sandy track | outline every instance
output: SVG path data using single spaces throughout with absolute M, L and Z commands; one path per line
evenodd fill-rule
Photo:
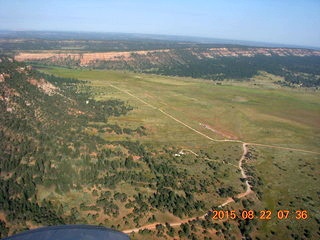
M 242 141 L 229 139 L 221 139 L 223 140 L 214 139 L 203 133 L 199 131 L 188 125 L 180 120 L 176 118 L 170 114 L 159 108 L 158 108 L 147 102 L 138 97 L 126 90 L 121 89 L 118 87 L 111 84 L 108 85 L 120 91 L 129 95 L 148 106 L 163 113 L 163 114 L 177 122 L 193 131 L 194 132 L 212 141 L 219 142 L 235 142 L 242 143 Z
M 284 147 L 272 145 L 256 143 L 247 143 L 248 145 L 257 146 L 265 147 L 270 148 L 282 149 L 284 150 L 295 151 L 314 154 L 320 155 L 320 152 L 311 151 L 307 150 L 294 148 Z
M 118 87 L 111 84 L 108 84 L 112 87 L 122 92 L 127 94 L 141 102 L 150 107 L 161 112 L 168 117 L 172 119 L 182 125 L 188 128 L 194 132 L 212 141 L 217 142 L 231 142 L 244 144 L 248 145 L 266 147 L 270 148 L 274 148 L 292 151 L 296 151 L 314 154 L 319 154 L 320 156 L 320 152 L 311 151 L 302 149 L 285 147 L 278 146 L 265 144 L 257 143 L 247 143 L 243 141 L 234 139 L 215 139 L 197 130 L 185 123 L 168 113 L 161 109 L 156 107 L 149 103 L 138 97 L 126 90 L 124 90 Z

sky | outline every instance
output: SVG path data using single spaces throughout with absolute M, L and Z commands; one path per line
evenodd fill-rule
M 162 0 L 156 1 L 150 0 L 48 0 L 0 0 L 0 30 L 40 30 L 73 31 L 108 32 L 178 35 L 264 42 L 320 47 L 320 0 Z

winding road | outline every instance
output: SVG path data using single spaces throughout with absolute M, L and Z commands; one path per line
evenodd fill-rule
M 239 165 L 238 166 L 241 171 L 242 178 L 246 179 L 245 181 L 246 185 L 246 191 L 235 196 L 239 199 L 244 197 L 248 195 L 253 192 L 249 183 L 247 179 L 248 178 L 242 166 L 243 162 L 248 151 L 247 143 L 243 143 L 242 148 L 243 146 L 243 153 L 239 161 Z M 135 232 L 139 232 L 139 230 L 147 229 L 152 230 L 152 229 L 156 229 L 156 225 L 160 224 L 164 224 L 160 222 L 159 222 L 151 224 L 142 226 L 142 227 L 124 230 L 122 231 L 127 234 Z M 182 219 L 178 221 L 169 223 L 171 227 L 178 226 L 183 223 L 186 223 L 193 220 L 200 219 L 204 219 L 206 215 L 205 213 L 204 215 L 203 215 L 199 217 L 194 217 L 186 219 Z M 227 200 L 218 206 L 218 207 L 222 207 L 231 203 L 235 201 L 231 198 L 228 198 Z
M 226 142 L 241 143 L 243 151 L 241 158 L 239 159 L 238 166 L 231 164 L 231 165 L 240 169 L 242 177 L 245 181 L 246 187 L 246 191 L 237 195 L 236 198 L 240 199 L 241 198 L 245 197 L 250 194 L 253 193 L 252 188 L 248 181 L 248 177 L 252 177 L 247 175 L 246 175 L 245 171 L 243 167 L 243 162 L 245 159 L 248 152 L 248 145 L 256 146 L 294 151 L 315 154 L 320 154 L 320 152 L 317 152 L 301 149 L 285 147 L 271 145 L 258 143 L 250 143 L 239 140 L 233 139 L 215 139 L 199 131 L 185 123 L 168 113 L 161 109 L 156 107 L 140 98 L 129 92 L 111 84 L 108 84 L 112 87 L 122 92 L 127 94 L 155 110 L 159 111 L 166 116 L 172 119 L 176 122 L 188 128 L 192 131 L 202 136 L 211 141 L 218 142 Z M 124 230 L 121 231 L 128 234 L 135 232 L 139 232 L 139 230 L 147 229 L 151 230 L 156 228 L 156 225 L 164 223 L 159 222 L 151 224 L 142 226 L 138 228 Z M 182 219 L 178 221 L 169 223 L 173 227 L 197 219 L 205 219 L 206 214 L 199 217 L 194 217 L 186 219 Z M 235 201 L 231 198 L 229 198 L 217 207 L 223 207 Z M 198 155 L 190 150 L 186 150 L 196 155 Z

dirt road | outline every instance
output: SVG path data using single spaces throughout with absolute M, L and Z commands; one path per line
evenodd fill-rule
M 127 94 L 155 110 L 159 111 L 163 114 L 172 119 L 176 122 L 186 127 L 192 131 L 202 136 L 211 141 L 218 142 L 229 142 L 240 143 L 242 144 L 243 152 L 241 157 L 237 166 L 240 169 L 242 177 L 245 179 L 246 191 L 235 196 L 239 199 L 245 197 L 253 192 L 251 186 L 248 181 L 248 177 L 251 176 L 246 175 L 245 171 L 243 167 L 243 162 L 248 151 L 248 145 L 280 149 L 292 151 L 296 151 L 315 154 L 320 154 L 320 152 L 316 152 L 302 149 L 283 147 L 265 144 L 255 143 L 248 143 L 240 140 L 232 139 L 215 139 L 197 130 L 185 123 L 163 110 L 154 106 L 126 90 L 124 90 L 114 85 L 110 84 L 110 86 L 122 92 Z M 161 224 L 165 224 L 158 222 L 151 224 L 147 225 L 137 228 L 123 230 L 124 233 L 128 233 L 137 232 L 143 229 L 147 229 L 151 230 L 156 228 L 156 225 Z M 198 218 L 202 219 L 207 215 L 203 215 L 203 216 L 184 219 L 174 222 L 168 223 L 172 226 L 178 226 L 181 224 Z M 229 198 L 225 201 L 218 207 L 223 207 L 235 201 L 231 198 Z M 191 152 L 195 155 L 197 153 Z
M 242 147 L 243 149 L 243 153 L 239 161 L 239 163 L 238 168 L 239 168 L 241 172 L 242 178 L 246 179 L 245 183 L 247 188 L 245 192 L 241 193 L 236 196 L 239 199 L 244 197 L 248 195 L 253 192 L 249 183 L 247 179 L 248 177 L 246 174 L 242 165 L 246 155 L 248 152 L 248 148 L 247 143 L 243 143 Z M 159 222 L 151 224 L 136 228 L 124 230 L 122 231 L 125 233 L 139 232 L 139 230 L 147 229 L 151 230 L 156 229 L 156 225 L 161 224 L 165 224 Z M 206 214 L 199 217 L 195 217 L 186 219 L 182 219 L 178 221 L 169 223 L 172 227 L 176 226 L 180 226 L 182 223 L 186 223 L 193 220 L 200 219 L 204 219 L 206 215 Z M 218 206 L 219 207 L 223 207 L 235 201 L 231 198 L 228 198 L 227 200 Z M 209 211 L 212 209 L 208 210 Z

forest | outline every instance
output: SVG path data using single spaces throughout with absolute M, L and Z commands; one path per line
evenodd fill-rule
M 248 81 L 262 71 L 282 77 L 283 81 L 276 82 L 276 84 L 289 87 L 309 87 L 318 88 L 320 84 L 320 57 L 318 52 L 310 49 L 280 48 L 285 51 L 291 50 L 283 55 L 275 54 L 255 54 L 251 56 L 229 54 L 235 51 L 266 51 L 279 48 L 266 47 L 254 47 L 232 44 L 219 44 L 212 42 L 198 42 L 191 38 L 183 41 L 178 38 L 162 38 L 158 36 L 149 37 L 142 35 L 133 35 L 127 34 L 119 35 L 91 33 L 81 34 L 74 33 L 36 32 L 0 32 L 0 52 L 14 56 L 21 52 L 34 53 L 48 52 L 57 53 L 71 53 L 75 54 L 113 52 L 132 52 L 129 59 L 116 58 L 111 60 L 96 59 L 89 64 L 84 65 L 78 60 L 71 57 L 30 61 L 34 65 L 52 65 L 70 68 L 87 68 L 102 69 L 123 70 L 172 76 L 199 78 L 217 81 L 229 80 Z M 202 55 L 209 52 L 213 49 L 228 50 L 227 56 L 221 55 L 213 57 Z M 148 51 L 150 50 L 159 50 L 159 52 L 150 52 L 145 55 L 136 53 L 133 51 Z M 294 52 L 309 53 L 306 55 L 290 54 Z M 164 50 L 170 52 L 160 52 Z
M 1 98 L 0 105 L 0 189 L 0 212 L 4 213 L 8 222 L 1 221 L 0 237 L 6 236 L 10 226 L 15 231 L 20 231 L 26 226 L 24 222 L 29 221 L 43 225 L 52 225 L 77 222 L 74 211 L 66 214 L 61 206 L 54 206 L 51 202 L 44 199 L 40 201 L 37 198 L 37 186 L 41 185 L 48 186 L 55 185 L 56 191 L 62 193 L 74 188 L 76 184 L 86 184 L 93 176 L 87 173 L 83 179 L 82 171 L 78 174 L 69 162 L 76 159 L 79 166 L 90 160 L 89 153 L 98 150 L 105 141 L 100 138 L 88 135 L 83 132 L 89 121 L 105 121 L 111 116 L 117 116 L 125 114 L 133 108 L 119 100 L 110 100 L 102 102 L 97 102 L 90 97 L 90 90 L 80 81 L 73 79 L 65 79 L 42 74 L 29 68 L 23 64 L 15 62 L 6 57 L 1 57 L 0 70 L 1 76 L 5 76 L 0 83 Z M 36 86 L 30 84 L 30 79 L 45 79 L 55 85 L 56 93 L 50 94 L 43 92 Z
M 115 60 L 98 60 L 94 61 L 87 66 L 81 66 L 80 60 L 71 59 L 71 57 L 54 60 L 50 59 L 44 59 L 37 61 L 30 61 L 32 65 L 59 66 L 70 68 L 106 69 L 115 70 L 127 70 L 139 73 L 149 73 L 161 75 L 198 78 L 216 81 L 232 80 L 239 81 L 249 81 L 262 72 L 266 72 L 275 76 L 280 76 L 283 80 L 274 82 L 276 84 L 289 87 L 297 87 L 318 88 L 320 84 L 320 56 L 280 56 L 276 55 L 268 56 L 264 55 L 246 56 L 224 56 L 212 58 L 199 58 L 194 55 L 194 51 L 200 55 L 207 50 L 201 48 L 184 49 L 175 48 L 168 53 L 156 52 L 143 55 L 131 53 L 130 60 L 117 59 Z
M 110 141 L 101 137 L 100 133 L 115 134 L 146 134 L 144 126 L 135 129 L 123 128 L 115 124 L 108 124 L 108 117 L 125 115 L 133 108 L 123 101 L 112 99 L 104 101 L 97 101 L 92 98 L 90 88 L 82 81 L 43 74 L 22 63 L 18 63 L 7 57 L 1 57 L 0 68 L 2 79 L 0 83 L 1 98 L 0 105 L 0 211 L 6 218 L 0 222 L 1 237 L 28 229 L 31 223 L 37 225 L 50 225 L 84 223 L 98 218 L 100 209 L 105 217 L 118 218 L 121 204 L 133 211 L 124 218 L 123 224 L 135 224 L 138 228 L 146 216 L 151 223 L 156 220 L 155 216 L 149 216 L 150 211 L 167 211 L 178 217 L 190 216 L 204 208 L 205 203 L 195 199 L 195 194 L 204 190 L 210 184 L 214 184 L 214 178 L 205 183 L 198 179 L 191 178 L 190 182 L 184 180 L 191 177 L 185 172 L 173 165 L 172 158 L 173 153 L 170 149 L 162 153 L 153 150 L 136 141 Z M 60 198 L 75 191 L 81 192 L 90 187 L 89 197 L 95 202 L 89 205 L 82 201 L 79 206 L 51 197 L 39 197 L 41 193 L 40 189 L 50 189 L 54 188 L 53 194 Z M 137 189 L 132 196 L 117 190 L 117 186 L 123 181 Z M 140 188 L 148 188 L 153 191 L 149 194 L 143 194 L 137 191 Z M 92 127 L 98 129 L 98 134 L 89 134 Z M 86 215 L 89 210 L 98 213 Z M 113 225 L 110 227 L 119 228 L 120 226 Z M 50 91 L 43 86 L 50 86 Z M 180 186 L 178 182 L 185 182 Z
M 223 81 L 225 79 L 229 79 L 248 80 L 258 74 L 259 71 L 264 71 L 284 78 L 285 82 L 281 84 L 287 84 L 288 86 L 296 84 L 306 87 L 316 87 L 320 86 L 320 57 L 300 57 L 288 56 L 284 57 L 276 56 L 267 56 L 259 55 L 261 56 L 247 57 L 225 57 L 214 59 L 188 60 L 186 64 L 178 64 L 160 67 L 158 70 L 150 71 L 158 74 L 178 76 L 185 76 L 197 78 L 202 78 L 206 79 Z
M 215 43 L 211 40 L 212 43 L 199 43 L 199 41 L 204 40 L 200 38 L 172 36 L 150 35 L 139 34 L 111 33 L 104 33 L 84 32 L 80 33 L 76 32 L 32 31 L 0 31 L 0 52 L 11 53 L 28 50 L 32 51 L 43 50 L 58 50 L 63 51 L 67 50 L 72 51 L 93 52 L 114 51 L 152 50 L 153 49 L 177 49 L 200 46 L 209 48 L 212 47 L 227 47 L 240 46 L 235 44 L 229 44 Z
M 70 224 L 89 224 L 106 226 L 123 231 L 139 228 L 136 232 L 129 235 L 134 239 L 164 239 L 168 238 L 203 239 L 211 239 L 217 236 L 226 239 L 236 239 L 241 235 L 249 239 L 253 238 L 264 222 L 254 220 L 240 219 L 229 221 L 212 221 L 212 211 L 229 198 L 235 202 L 225 206 L 224 210 L 234 209 L 239 214 L 244 210 L 253 209 L 257 211 L 262 209 L 261 204 L 268 196 L 269 181 L 274 180 L 278 184 L 281 178 L 266 178 L 265 168 L 259 169 L 259 162 L 265 155 L 265 161 L 271 169 L 271 174 L 278 169 L 279 176 L 300 173 L 286 168 L 301 168 L 305 174 L 300 176 L 308 182 L 307 177 L 312 177 L 312 185 L 317 179 L 309 173 L 316 170 L 316 158 L 302 158 L 295 163 L 297 152 L 290 153 L 289 158 L 281 155 L 266 154 L 256 147 L 249 147 L 243 165 L 254 194 L 245 198 L 237 198 L 246 189 L 245 180 L 241 175 L 238 165 L 242 150 L 238 143 L 212 143 L 204 148 L 190 147 L 195 152 L 185 149 L 177 134 L 174 141 L 167 141 L 168 133 L 163 144 L 152 139 L 152 128 L 145 120 L 147 116 L 151 116 L 158 121 L 153 108 L 144 110 L 150 111 L 150 115 L 141 114 L 144 104 L 139 105 L 130 100 L 121 92 L 111 88 L 110 83 L 117 84 L 121 79 L 123 86 L 130 86 L 131 92 L 137 91 L 137 96 L 143 95 L 144 90 L 136 86 L 139 78 L 130 78 L 126 71 L 121 77 L 112 76 L 109 71 L 95 71 L 76 69 L 72 75 L 77 71 L 82 72 L 81 80 L 55 76 L 38 71 L 35 67 L 16 61 L 9 57 L 1 56 L 0 61 L 0 238 L 32 228 L 49 225 Z M 294 222 L 296 226 L 285 221 L 269 222 L 272 226 L 259 235 L 269 237 L 290 233 L 292 239 L 300 239 L 298 235 L 301 230 L 304 236 L 310 239 L 318 233 L 311 232 L 319 222 L 318 217 L 313 217 L 307 222 Z M 293 200 L 285 195 L 276 202 L 278 209 L 284 209 L 288 204 L 292 208 L 303 206 L 312 214 L 316 197 L 308 193 L 303 197 L 297 196 Z M 160 91 L 165 95 L 172 96 L 171 91 L 177 91 L 171 84 L 182 80 L 175 78 L 159 82 L 159 76 L 148 75 L 143 80 L 151 79 L 156 95 Z M 297 69 L 308 74 L 318 74 L 312 59 L 303 66 L 296 58 Z M 223 94 L 229 103 L 230 88 L 202 81 L 216 91 L 223 89 Z M 199 139 L 189 140 L 189 129 L 182 129 L 181 137 L 192 144 L 200 144 Z M 168 120 L 173 132 L 178 127 L 172 124 L 170 119 L 162 118 L 163 123 Z M 95 74 L 102 80 L 94 82 L 88 78 Z M 133 115 L 143 119 L 132 124 Z M 291 105 L 294 94 L 290 96 L 285 106 Z M 241 109 L 244 102 L 231 103 Z M 197 98 L 206 93 L 199 90 Z M 252 89 L 253 94 L 263 92 Z M 208 112 L 207 105 L 203 105 L 204 111 Z M 288 62 L 288 72 L 293 63 Z M 129 78 L 132 85 L 125 85 Z M 169 90 L 163 90 L 164 82 Z M 245 91 L 245 97 L 253 96 Z M 276 229 L 281 223 L 284 229 Z M 195 95 L 192 87 L 190 97 Z M 143 228 L 151 224 L 154 228 Z M 261 56 L 261 62 L 268 61 Z M 298 182 L 293 182 L 294 190 Z M 189 94 L 178 95 L 183 98 Z M 54 68 L 65 71 L 70 69 Z M 310 159 L 310 163 L 301 163 Z M 239 62 L 246 59 L 237 58 Z M 168 104 L 173 100 L 169 97 Z M 201 107 L 196 110 L 201 113 Z M 297 113 L 290 112 L 290 116 Z M 185 100 L 180 104 L 186 104 Z

